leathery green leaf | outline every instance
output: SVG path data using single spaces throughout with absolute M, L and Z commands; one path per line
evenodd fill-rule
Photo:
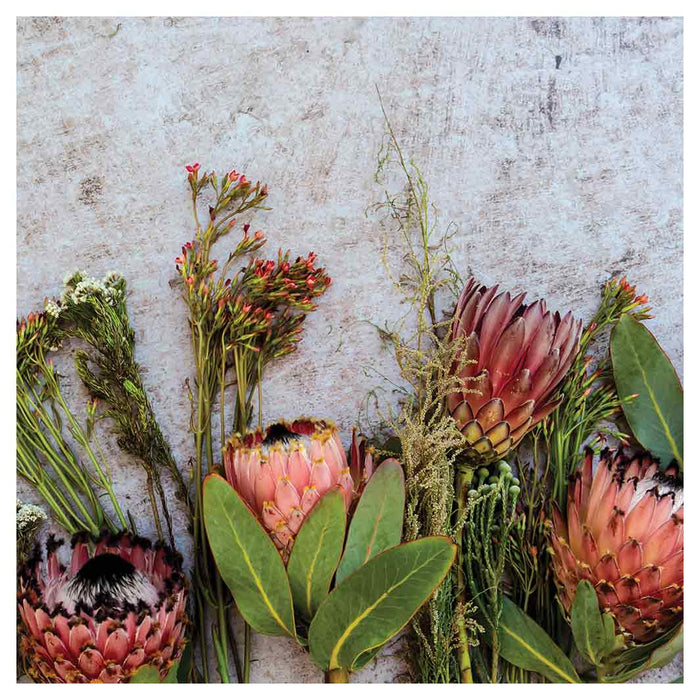
M 379 648 L 400 631 L 429 597 L 448 573 L 456 555 L 456 546 L 447 537 L 428 537 L 391 548 L 374 557 L 347 578 L 324 600 L 311 624 L 309 632 L 309 648 L 312 661 L 323 670 L 342 668 L 356 670 L 373 657 L 371 651 Z
M 149 683 L 160 683 L 160 676 L 158 671 L 152 665 L 144 665 L 137 669 L 137 670 L 130 679 L 130 683 L 148 684 Z
M 666 632 L 652 642 L 633 646 L 624 650 L 613 658 L 612 667 L 608 674 L 601 677 L 601 682 L 612 683 L 622 683 L 630 680 L 642 672 L 654 668 L 662 667 L 671 661 L 675 655 L 683 650 L 683 624 L 681 623 L 674 628 Z
M 377 469 L 368 482 L 360 499 L 350 525 L 345 549 L 336 576 L 337 584 L 377 554 L 400 543 L 403 525 L 405 493 L 403 469 L 395 459 L 386 459 Z
M 591 583 L 585 579 L 578 584 L 571 612 L 571 626 L 577 649 L 591 663 L 595 665 L 602 659 L 608 649 L 614 642 L 614 630 L 612 642 L 607 636 L 607 631 L 602 619 L 597 595 Z
M 346 519 L 345 507 L 343 494 L 336 489 L 324 495 L 305 519 L 297 535 L 288 563 L 287 570 L 295 609 L 305 619 L 310 621 L 321 603 L 328 594 L 332 578 L 342 554 L 345 535 Z
M 498 631 L 501 656 L 511 663 L 521 668 L 538 673 L 553 682 L 580 683 L 580 679 L 570 660 L 539 625 L 507 597 L 503 598 L 503 608 Z
M 644 447 L 661 460 L 663 467 L 675 459 L 682 471 L 683 465 L 683 390 L 675 370 L 653 335 L 644 325 L 625 313 L 612 332 L 610 349 L 615 382 L 618 394 L 624 399 L 623 406 L 625 416 L 635 437 Z
M 285 568 L 280 555 L 267 533 L 239 495 L 224 479 L 217 475 L 209 475 L 204 482 L 204 518 L 208 540 L 216 563 L 223 580 L 229 588 L 243 617 L 253 629 L 262 634 L 296 636 L 291 592 Z

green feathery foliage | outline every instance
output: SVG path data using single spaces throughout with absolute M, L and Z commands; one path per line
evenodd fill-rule
M 160 428 L 144 388 L 140 368 L 134 357 L 135 333 L 130 324 L 126 303 L 126 280 L 117 272 L 108 273 L 102 282 L 89 277 L 82 271 L 68 276 L 60 300 L 46 302 L 47 313 L 57 318 L 62 336 L 76 338 L 88 344 L 90 351 L 79 350 L 75 356 L 75 364 L 78 375 L 92 397 L 104 401 L 108 408 L 100 414 L 100 419 L 111 418 L 114 422 L 114 429 L 120 449 L 138 459 L 146 472 L 148 493 L 157 534 L 161 540 L 164 536 L 161 515 L 165 522 L 170 543 L 174 545 L 172 523 L 162 479 L 162 469 L 168 470 L 176 484 L 176 496 L 189 507 L 188 490 Z M 156 498 L 156 493 L 160 502 L 160 514 Z

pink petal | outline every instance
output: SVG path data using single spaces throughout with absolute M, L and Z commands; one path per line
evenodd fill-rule
M 273 495 L 275 504 L 282 514 L 286 517 L 290 514 L 292 510 L 300 505 L 300 500 L 299 495 L 296 489 L 289 479 L 286 477 L 279 480 Z
M 324 460 L 319 460 L 314 462 L 311 471 L 311 485 L 313 485 L 321 496 L 328 491 L 332 484 L 330 469 Z

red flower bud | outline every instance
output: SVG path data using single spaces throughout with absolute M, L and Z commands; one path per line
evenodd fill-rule
M 243 226 L 244 235 L 245 233 L 247 235 L 250 228 L 250 224 L 248 223 Z
M 308 286 L 312 290 L 316 283 L 316 279 L 313 276 L 309 276 L 306 280 L 307 287 Z
M 262 231 L 260 230 L 259 230 L 255 232 L 254 237 L 256 240 L 260 240 L 262 239 L 264 235 Z
M 188 276 L 186 279 L 186 283 L 191 286 L 194 282 L 194 278 L 192 276 Z

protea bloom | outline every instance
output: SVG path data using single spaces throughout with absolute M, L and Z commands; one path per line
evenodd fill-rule
M 614 456 L 605 450 L 601 456 L 594 476 L 592 472 L 593 455 L 588 453 L 569 487 L 566 524 L 557 509 L 554 513 L 554 530 L 551 538 L 554 570 L 561 602 L 567 611 L 571 609 L 578 582 L 587 578 L 596 588 L 601 609 L 613 615 L 620 631 L 636 642 L 646 642 L 674 626 L 682 619 L 683 599 L 683 492 L 677 479 L 675 466 L 663 471 L 649 456 L 637 456 L 630 460 L 620 453 Z
M 528 431 L 557 407 L 558 401 L 555 392 L 570 368 L 578 350 L 581 322 L 575 320 L 569 311 L 562 319 L 558 313 L 549 312 L 543 300 L 524 306 L 525 293 L 515 296 L 506 292 L 497 295 L 498 287 L 479 286 L 473 278 L 468 282 L 457 303 L 452 326 L 452 340 L 463 339 L 464 345 L 452 371 L 465 380 L 462 389 L 448 395 L 447 404 L 468 444 L 467 455 L 475 463 L 486 463 L 494 461 L 516 446 Z
M 20 573 L 18 597 L 19 611 L 22 623 L 20 629 L 20 652 L 29 674 L 36 682 L 51 683 L 103 682 L 110 683 L 125 682 L 140 666 L 151 665 L 164 677 L 182 653 L 187 625 L 185 580 L 182 573 L 180 555 L 162 546 L 152 547 L 147 540 L 119 535 L 106 537 L 93 544 L 85 537 L 74 538 L 70 566 L 60 564 L 58 552 L 61 542 L 51 539 L 47 544 L 46 567 L 38 554 Z
M 373 458 L 371 449 L 366 449 L 364 441 L 358 441 L 354 432 L 349 465 L 335 426 L 330 422 L 303 418 L 291 423 L 282 422 L 271 425 L 263 432 L 250 433 L 242 438 L 235 436 L 228 441 L 224 453 L 225 476 L 268 530 L 275 544 L 285 557 L 289 554 L 296 535 L 305 517 L 322 496 L 332 488 L 338 488 L 344 493 L 346 509 L 350 507 L 356 493 L 372 474 Z

